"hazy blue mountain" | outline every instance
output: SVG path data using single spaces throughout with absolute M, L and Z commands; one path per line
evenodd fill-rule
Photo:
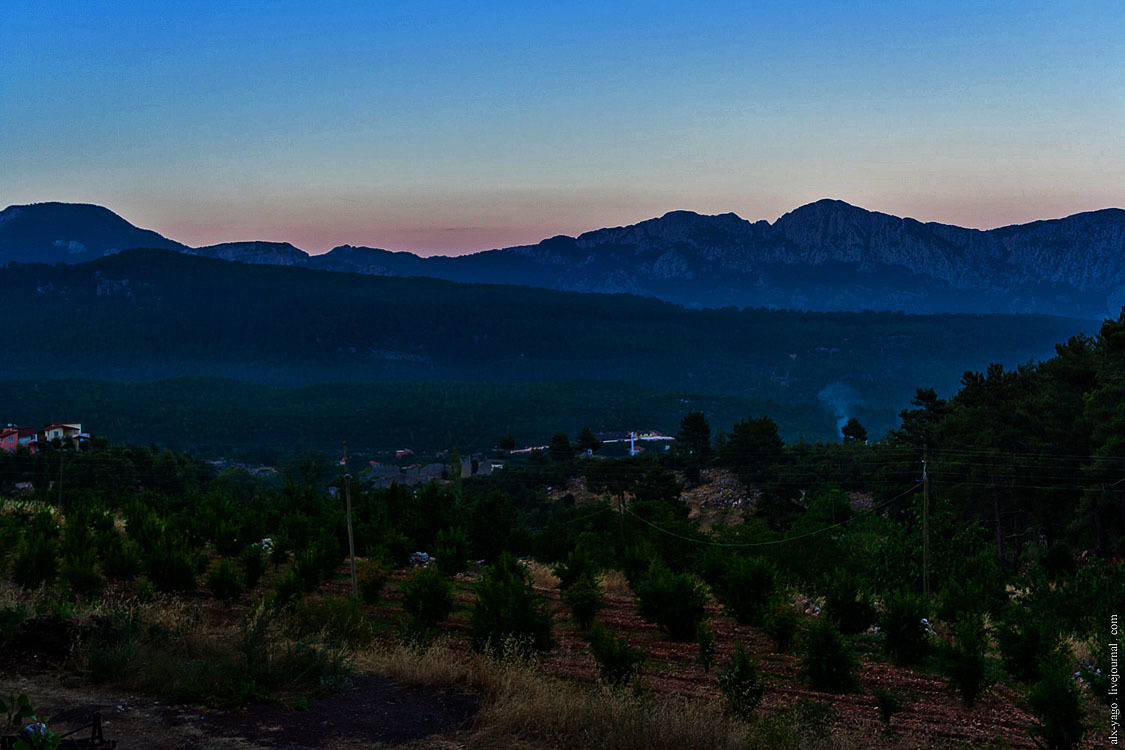
M 559 236 L 534 245 L 495 250 L 466 256 L 425 258 L 362 248 L 338 248 L 317 260 L 326 266 L 341 252 L 333 269 L 390 275 L 421 275 L 464 281 L 491 281 L 591 292 L 624 292 L 652 296 L 692 307 L 753 306 L 817 310 L 904 310 L 912 312 L 1031 312 L 1085 316 L 1116 315 L 1125 301 L 1125 210 L 1111 209 L 986 231 L 905 219 L 861 209 L 840 201 L 824 200 L 791 211 L 774 223 L 744 221 L 732 213 L 709 217 L 681 210 L 634 225 L 585 233 L 575 238 Z
M 97 205 L 61 203 L 40 203 L 31 205 L 11 206 L 0 212 L 0 265 L 13 262 L 80 263 L 114 252 L 141 247 L 188 251 L 188 247 L 152 231 L 138 228 L 108 209 Z
M 691 307 L 762 307 L 817 310 L 901 310 L 923 313 L 952 312 L 1041 313 L 1085 317 L 1115 316 L 1125 302 L 1125 209 L 1108 209 L 985 231 L 917 221 L 865 210 L 837 200 L 822 200 L 790 211 L 775 222 L 748 222 L 731 213 L 711 217 L 680 210 L 629 226 L 595 230 L 575 237 L 557 236 L 536 244 L 455 256 L 422 257 L 409 253 L 346 245 L 315 257 L 285 243 L 232 243 L 193 250 L 135 227 L 103 208 L 58 204 L 12 207 L 0 214 L 0 263 L 12 260 L 80 261 L 116 248 L 153 246 L 232 260 L 386 276 L 422 276 L 467 282 L 516 284 L 582 292 L 621 292 L 655 297 Z

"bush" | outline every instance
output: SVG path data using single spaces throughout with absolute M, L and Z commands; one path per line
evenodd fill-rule
M 93 550 L 89 550 L 86 554 L 67 559 L 62 566 L 61 575 L 62 579 L 75 594 L 85 596 L 93 595 L 101 590 L 104 582 L 96 570 Z
M 1023 605 L 1013 604 L 997 627 L 996 634 L 1005 670 L 1018 679 L 1029 684 L 1039 679 L 1039 665 L 1045 662 L 1056 647 L 1059 640 L 1058 625 L 1045 613 Z
M 213 597 L 225 601 L 237 598 L 243 592 L 237 568 L 230 560 L 223 559 L 215 562 L 206 576 L 206 583 L 211 592 Z
M 620 638 L 614 636 L 607 630 L 599 626 L 594 626 L 588 637 L 591 652 L 596 662 L 601 679 L 612 686 L 620 686 L 628 683 L 635 677 L 644 661 L 644 651 L 638 648 L 631 647 L 623 634 Z
M 1110 693 L 1111 686 L 1112 664 L 1114 660 L 1110 650 L 1109 644 L 1105 639 L 1097 638 L 1092 645 L 1093 663 L 1083 665 L 1082 676 L 1094 697 L 1108 705 L 1114 702 L 1115 696 Z
M 453 576 L 463 571 L 468 567 L 470 552 L 470 542 L 464 530 L 459 527 L 453 527 L 438 532 L 435 539 L 434 550 L 438 570 L 445 576 Z
M 862 632 L 870 626 L 875 619 L 875 611 L 869 595 L 863 589 L 859 577 L 853 573 L 840 569 L 828 581 L 826 589 L 824 614 L 833 620 L 842 633 L 851 634 Z
M 380 601 L 384 587 L 390 578 L 390 571 L 382 560 L 375 559 L 357 562 L 357 585 L 359 593 L 364 602 L 369 605 L 375 605 Z
M 1069 750 L 1079 745 L 1086 730 L 1082 699 L 1065 663 L 1061 658 L 1052 657 L 1040 667 L 1041 678 L 1029 691 L 1027 698 L 1036 720 L 1029 733 L 1041 740 L 1041 745 L 1052 750 Z
M 319 599 L 305 599 L 296 604 L 292 618 L 294 628 L 298 636 L 320 635 L 328 642 L 336 644 L 359 645 L 370 640 L 372 633 L 361 606 L 350 597 L 330 596 Z
M 726 699 L 728 708 L 731 713 L 745 720 L 749 720 L 753 711 L 763 698 L 764 692 L 761 675 L 756 665 L 750 660 L 743 643 L 739 641 L 730 660 L 719 675 L 719 686 Z
M 248 590 L 254 589 L 257 585 L 265 571 L 265 554 L 260 542 L 245 546 L 240 552 L 238 556 L 239 565 L 242 571 L 244 587 Z
M 27 610 L 25 606 L 20 604 L 6 606 L 0 607 L 0 646 L 4 646 L 18 636 L 22 625 L 27 616 Z
M 744 625 L 760 625 L 770 602 L 774 598 L 776 587 L 776 571 L 772 564 L 762 558 L 746 557 L 735 557 L 721 576 L 714 591 L 731 616 Z
M 570 609 L 575 620 L 582 630 L 590 630 L 596 616 L 605 606 L 602 597 L 598 581 L 592 574 L 585 574 L 563 591 L 561 599 Z
M 284 609 L 291 609 L 299 598 L 303 595 L 304 585 L 294 566 L 290 566 L 275 580 L 272 601 L 278 607 Z
M 590 555 L 581 550 L 576 550 L 569 553 L 565 562 L 560 562 L 551 570 L 559 579 L 558 589 L 564 592 L 584 577 L 596 578 L 600 572 L 600 567 Z
M 126 581 L 135 579 L 141 572 L 143 568 L 140 547 L 132 540 L 124 538 L 115 533 L 105 541 L 103 547 L 102 570 L 105 575 L 112 579 Z
M 36 534 L 28 533 L 15 554 L 12 571 L 12 579 L 23 588 L 33 588 L 53 581 L 57 575 L 58 561 L 56 550 L 57 545 L 55 541 Z
M 535 594 L 525 569 L 508 553 L 504 551 L 493 565 L 486 568 L 476 586 L 477 597 L 470 619 L 470 632 L 472 647 L 479 651 L 499 648 L 506 642 L 515 641 L 521 648 L 543 651 L 552 649 L 551 617 L 540 597 Z
M 448 618 L 453 608 L 454 603 L 451 583 L 437 567 L 425 567 L 418 570 L 409 581 L 402 585 L 401 590 L 403 597 L 403 608 L 411 617 L 425 628 L 429 629 Z
M 854 687 L 852 672 L 855 662 L 846 642 L 834 623 L 828 619 L 823 617 L 812 621 L 805 634 L 805 652 L 800 664 L 803 673 L 813 687 L 818 690 L 832 692 L 846 692 Z
M 162 539 L 149 554 L 145 562 L 148 577 L 158 590 L 166 592 L 189 592 L 195 589 L 195 570 L 192 559 L 184 550 L 176 548 L 171 542 Z
M 1074 575 L 1077 571 L 1077 565 L 1073 550 L 1065 541 L 1060 540 L 1053 543 L 1047 550 L 1043 558 L 1043 566 L 1049 580 L 1053 581 L 1061 577 Z
M 779 601 L 768 610 L 763 621 L 763 630 L 774 642 L 777 652 L 782 653 L 788 652 L 798 632 L 803 618 L 801 614 L 793 605 L 786 601 Z
M 985 688 L 985 655 L 987 644 L 982 616 L 978 614 L 964 616 L 956 625 L 954 632 L 954 642 L 947 656 L 947 672 L 951 682 L 959 691 L 965 706 L 972 707 L 977 696 Z
M 708 622 L 702 622 L 697 627 L 697 631 L 696 635 L 698 650 L 698 658 L 704 669 L 705 673 L 709 673 L 714 661 L 716 646 L 716 638 Z
M 889 729 L 893 715 L 901 710 L 902 706 L 902 702 L 898 695 L 891 690 L 886 688 L 876 688 L 873 693 L 880 716 L 885 728 Z
M 884 611 L 881 622 L 884 637 L 883 648 L 896 664 L 904 665 L 915 664 L 924 657 L 928 647 L 928 630 L 924 620 L 927 613 L 925 604 L 921 596 L 905 592 L 888 595 L 884 603 Z
M 638 612 L 643 618 L 660 626 L 675 641 L 685 641 L 693 638 L 698 624 L 702 619 L 705 611 L 706 593 L 701 582 L 690 574 L 674 574 L 662 565 L 655 563 L 650 568 L 648 575 L 638 583 L 635 589 L 638 602 Z

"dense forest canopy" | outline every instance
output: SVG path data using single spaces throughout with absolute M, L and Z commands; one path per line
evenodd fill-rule
M 669 303 L 625 295 L 578 294 L 511 286 L 463 284 L 426 279 L 385 278 L 233 263 L 161 251 L 131 251 L 75 266 L 14 265 L 0 270 L 0 295 L 6 303 L 6 325 L 0 333 L 0 354 L 7 379 L 73 377 L 135 381 L 202 376 L 290 386 L 343 381 L 439 381 L 525 383 L 578 379 L 628 382 L 645 389 L 727 396 L 826 408 L 842 423 L 854 415 L 876 436 L 894 426 L 896 412 L 920 384 L 951 394 L 965 368 L 982 369 L 992 360 L 1010 367 L 1050 355 L 1053 344 L 1094 326 L 1090 321 L 1041 316 L 961 315 L 916 316 L 897 313 L 824 313 L 755 309 L 688 310 Z M 810 430 L 807 423 L 783 425 L 787 436 L 836 437 L 836 429 Z

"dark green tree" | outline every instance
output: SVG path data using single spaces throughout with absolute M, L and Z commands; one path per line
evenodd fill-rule
M 784 442 L 780 436 L 777 424 L 769 417 L 748 418 L 736 423 L 721 446 L 719 459 L 721 463 L 732 468 L 746 484 L 757 484 L 767 482 L 776 477 L 783 456 Z
M 677 440 L 677 449 L 682 453 L 700 464 L 704 464 L 710 459 L 711 451 L 711 428 L 703 412 L 699 411 L 694 411 L 687 414 L 681 419 L 679 431 L 676 436 Z
M 845 442 L 851 442 L 866 443 L 868 438 L 867 431 L 861 423 L 853 417 L 848 419 L 846 423 L 841 429 L 841 433 Z
M 574 459 L 575 456 L 574 449 L 565 433 L 557 432 L 552 435 L 549 445 L 548 452 L 552 461 L 557 463 L 566 462 Z
M 581 451 L 589 455 L 597 452 L 602 445 L 602 441 L 598 440 L 588 426 L 585 426 L 579 434 L 576 440 L 576 447 Z

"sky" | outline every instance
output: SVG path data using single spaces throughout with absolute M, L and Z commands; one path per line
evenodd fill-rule
M 251 240 L 288 241 L 314 254 L 344 243 L 431 254 L 457 254 L 631 223 L 679 209 L 772 220 L 797 206 L 826 197 L 914 219 L 988 228 L 1125 204 L 1125 2 L 1098 2 L 717 2 L 707 3 L 423 2 L 64 2 L 0 0 L 0 206 L 54 200 L 103 204 L 135 224 L 192 245 Z

